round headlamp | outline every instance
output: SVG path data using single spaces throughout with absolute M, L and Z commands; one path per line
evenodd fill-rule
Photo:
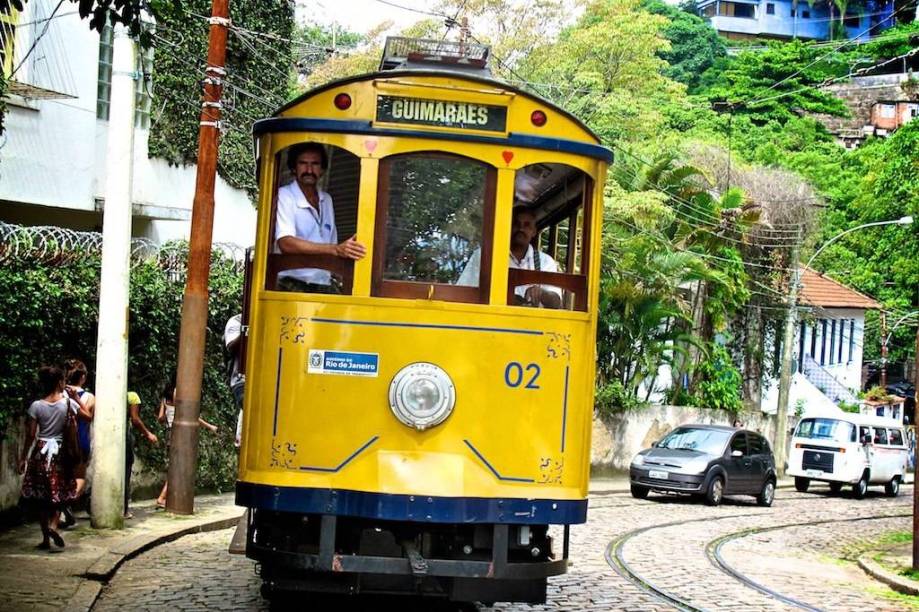
M 389 400 L 391 409 L 398 420 L 404 424 L 420 431 L 440 424 L 452 413 L 455 403 L 455 389 L 452 381 L 444 370 L 432 363 L 418 362 L 404 367 L 394 376 L 389 389 Z

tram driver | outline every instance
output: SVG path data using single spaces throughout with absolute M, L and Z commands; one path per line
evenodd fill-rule
M 366 254 L 366 248 L 352 236 L 342 242 L 338 242 L 332 197 L 318 187 L 320 179 L 328 166 L 328 156 L 323 146 L 315 142 L 307 142 L 294 145 L 288 150 L 287 165 L 294 177 L 293 181 L 279 189 L 277 194 L 276 243 L 276 252 L 287 254 L 330 255 L 346 259 L 361 260 Z M 336 293 L 329 271 L 313 268 L 302 268 L 278 273 L 278 288 L 285 291 L 320 293 Z
M 549 255 L 533 248 L 532 241 L 538 232 L 535 214 L 524 205 L 516 205 L 512 212 L 512 222 L 510 242 L 509 268 L 550 272 L 559 272 L 558 263 Z M 515 304 L 520 305 L 557 309 L 562 306 L 562 291 L 558 287 L 535 284 L 515 287 Z M 478 286 L 480 273 L 480 250 L 476 249 L 456 283 L 457 285 Z

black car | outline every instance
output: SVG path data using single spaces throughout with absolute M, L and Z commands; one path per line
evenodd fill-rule
M 767 440 L 757 433 L 724 426 L 706 425 L 685 425 L 675 429 L 650 448 L 637 453 L 630 467 L 631 494 L 637 498 L 645 498 L 650 491 L 682 493 L 700 496 L 710 505 L 719 505 L 724 495 L 752 495 L 761 506 L 772 506 L 777 478 L 772 450 Z

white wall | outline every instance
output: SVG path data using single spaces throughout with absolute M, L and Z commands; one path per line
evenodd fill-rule
M 6 202 L 81 211 L 97 211 L 96 199 L 104 199 L 108 122 L 96 119 L 99 35 L 75 14 L 56 19 L 65 57 L 59 61 L 71 72 L 77 99 L 32 101 L 12 101 L 6 119 L 6 143 L 0 150 L 0 219 L 6 219 L 4 208 Z M 134 223 L 149 239 L 160 240 L 188 236 L 195 181 L 195 166 L 177 167 L 147 156 L 148 131 L 136 129 L 135 136 L 133 201 L 136 215 L 149 217 L 150 222 Z M 244 246 L 253 244 L 256 212 L 245 192 L 231 187 L 218 176 L 215 194 L 216 204 L 213 238 L 215 242 L 231 242 Z M 49 209 L 45 224 L 66 226 L 67 218 Z M 33 4 L 49 0 L 31 0 Z

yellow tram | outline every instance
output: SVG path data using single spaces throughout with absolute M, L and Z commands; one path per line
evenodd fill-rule
M 332 83 L 306 93 L 255 126 L 260 188 L 257 238 L 247 277 L 245 304 L 247 386 L 236 500 L 249 509 L 245 553 L 259 563 L 265 591 L 409 592 L 469 601 L 545 601 L 546 577 L 566 572 L 569 526 L 586 520 L 595 361 L 602 189 L 611 154 L 580 121 L 552 104 L 486 75 L 487 47 L 389 38 L 380 71 Z M 363 259 L 282 253 L 277 248 L 278 190 L 292 181 L 287 156 L 292 145 L 319 142 L 327 153 L 321 187 L 332 199 L 338 238 L 353 236 L 368 249 Z M 536 227 L 528 254 L 556 266 L 515 267 L 510 257 L 514 208 L 529 210 Z M 328 271 L 330 292 L 281 291 L 279 276 L 301 268 Z M 532 295 L 552 297 L 546 306 Z

